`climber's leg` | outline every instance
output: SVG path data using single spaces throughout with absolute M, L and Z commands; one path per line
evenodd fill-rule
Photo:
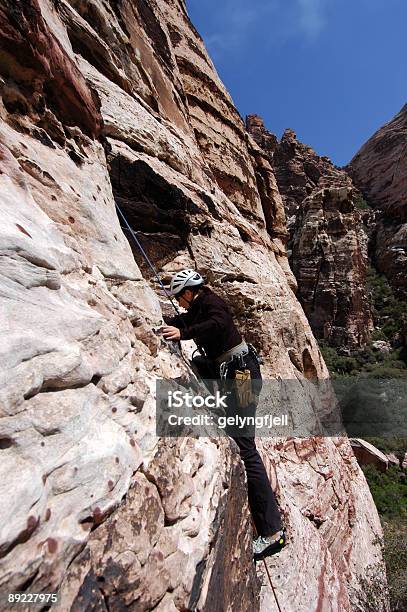
M 274 535 L 282 529 L 282 521 L 280 512 L 266 471 L 262 460 L 257 450 L 254 438 L 241 437 L 239 438 L 233 438 L 237 444 L 240 450 L 240 455 L 244 463 L 247 476 L 249 505 L 255 526 L 259 536 L 267 536 Z
M 228 427 L 224 430 L 238 445 L 241 457 L 244 463 L 247 477 L 248 489 L 248 502 L 256 529 L 259 536 L 273 536 L 282 529 L 281 515 L 265 467 L 256 447 L 255 438 L 255 426 L 246 427 L 245 433 L 235 427 Z M 244 367 L 250 371 L 253 388 L 256 396 L 255 401 L 242 408 L 239 404 L 235 392 L 230 396 L 226 413 L 229 416 L 254 417 L 256 412 L 257 404 L 262 384 L 262 379 L 259 365 L 252 355 L 246 355 Z M 227 378 L 231 380 L 232 389 L 236 371 L 239 367 L 239 361 L 232 364 L 227 373 Z

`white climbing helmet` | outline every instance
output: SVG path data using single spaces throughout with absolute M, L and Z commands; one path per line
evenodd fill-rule
M 186 288 L 191 287 L 202 285 L 204 283 L 204 279 L 202 277 L 199 273 L 192 269 L 185 269 L 175 274 L 171 281 L 170 287 L 170 291 L 171 295 L 175 296 L 176 295 Z

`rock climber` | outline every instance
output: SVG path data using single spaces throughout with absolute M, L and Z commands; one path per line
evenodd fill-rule
M 166 325 L 161 329 L 165 340 L 177 341 L 193 339 L 205 356 L 194 357 L 193 363 L 202 379 L 218 379 L 222 378 L 236 381 L 239 372 L 246 372 L 250 379 L 262 385 L 259 361 L 256 353 L 252 347 L 246 344 L 235 325 L 229 307 L 223 299 L 206 286 L 202 277 L 196 270 L 186 269 L 177 273 L 171 280 L 170 293 L 187 312 L 171 318 L 165 318 Z M 238 445 L 247 475 L 249 505 L 258 536 L 253 543 L 254 560 L 258 560 L 280 551 L 286 543 L 286 536 L 277 502 L 261 458 L 257 450 L 254 436 L 242 436 L 237 434 L 230 436 Z M 255 411 L 257 404 L 256 400 L 250 407 Z

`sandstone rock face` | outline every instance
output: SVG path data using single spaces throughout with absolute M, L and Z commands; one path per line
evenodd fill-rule
M 368 255 L 368 241 L 367 228 L 373 224 L 372 212 L 368 211 L 359 212 L 354 203 L 359 196 L 347 173 L 334 166 L 327 157 L 320 157 L 309 147 L 298 141 L 293 130 L 286 130 L 280 142 L 265 129 L 262 119 L 252 114 L 246 121 L 247 128 L 259 145 L 263 147 L 273 167 L 286 211 L 290 233 L 291 266 L 298 284 L 298 296 L 316 337 L 328 341 L 331 345 L 354 347 L 363 346 L 368 341 L 373 325 L 365 284 Z
M 381 582 L 374 609 L 387 611 L 380 546 L 375 542 L 382 530 L 369 490 L 346 438 L 265 439 L 258 442 L 284 514 L 291 542 L 278 557 L 255 569 L 251 557 L 251 528 L 244 472 L 234 443 L 226 438 L 157 438 L 155 428 L 155 379 L 184 380 L 190 373 L 187 360 L 151 330 L 162 322 L 162 309 L 169 306 L 156 294 L 153 274 L 129 245 L 114 206 L 118 203 L 165 278 L 181 267 L 196 265 L 213 287 L 229 300 L 243 332 L 264 353 L 264 375 L 301 381 L 297 403 L 315 423 L 335 401 L 330 390 L 318 403 L 304 382 L 329 375 L 301 307 L 289 286 L 295 284 L 286 260 L 284 210 L 268 158 L 246 134 L 241 121 L 180 1 L 134 1 L 31 0 L 16 3 L 9 0 L 2 3 L 0 22 L 2 40 L 0 124 L 0 170 L 2 222 L 0 232 L 0 366 L 0 592 L 20 590 L 50 592 L 60 589 L 62 610 L 272 610 L 276 606 L 269 575 L 283 610 L 364 610 L 363 577 L 372 585 Z
M 336 167 L 328 157 L 321 157 L 310 147 L 300 142 L 292 129 L 286 129 L 280 141 L 265 128 L 263 120 L 256 115 L 249 115 L 246 120 L 246 127 L 255 140 L 268 154 L 273 166 L 279 189 L 283 199 L 289 223 L 306 197 L 310 195 L 316 187 L 352 187 L 352 182 L 347 173 Z
M 387 459 L 388 459 L 389 465 L 400 467 L 400 461 L 396 456 L 394 453 L 391 453 L 386 455 Z
M 315 335 L 328 341 L 331 345 L 355 347 L 362 346 L 368 342 L 373 326 L 371 311 L 365 285 L 368 257 L 368 239 L 360 224 L 360 217 L 353 206 L 353 188 L 341 187 L 330 187 L 316 191 L 304 200 L 297 213 L 293 234 L 292 251 L 292 268 L 298 283 L 298 295 Z
M 357 186 L 365 195 L 371 205 L 378 210 L 375 246 L 375 262 L 379 270 L 386 275 L 394 288 L 405 295 L 407 288 L 406 274 L 407 264 L 407 203 L 406 199 L 407 187 L 407 104 L 401 111 L 390 121 L 377 131 L 359 151 L 352 160 L 347 168 Z
M 278 141 L 277 137 L 266 129 L 262 118 L 257 115 L 248 115 L 246 118 L 246 129 L 260 148 L 263 150 L 272 158 L 278 146 Z
M 373 445 L 362 439 L 358 438 L 352 438 L 350 441 L 352 448 L 360 465 L 375 465 L 379 470 L 383 472 L 387 471 L 388 465 L 390 460 L 388 456 L 383 453 Z

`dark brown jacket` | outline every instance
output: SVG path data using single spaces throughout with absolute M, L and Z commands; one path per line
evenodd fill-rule
M 184 340 L 194 339 L 197 345 L 203 348 L 208 358 L 213 359 L 219 356 L 234 346 L 242 342 L 242 338 L 235 325 L 228 305 L 222 298 L 206 287 L 203 287 L 201 293 L 195 298 L 187 312 L 166 320 L 168 324 L 179 328 L 181 333 L 181 339 Z

